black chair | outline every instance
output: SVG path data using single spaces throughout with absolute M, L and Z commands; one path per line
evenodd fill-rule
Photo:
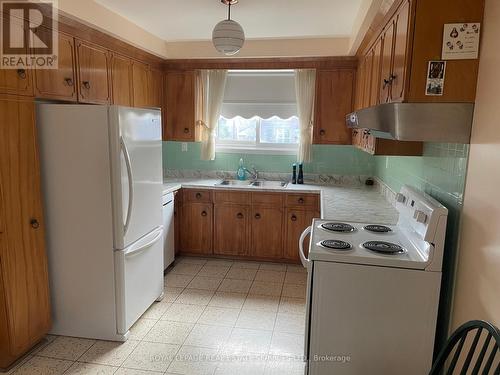
M 456 373 L 462 375 L 471 374 L 476 375 L 480 374 L 485 375 L 500 375 L 500 362 L 494 358 L 498 355 L 500 344 L 500 330 L 493 325 L 485 321 L 475 320 L 466 323 L 459 327 L 451 336 L 448 340 L 445 347 L 440 352 L 430 372 L 430 375 L 446 374 L 449 375 Z M 462 356 L 462 350 L 466 341 L 468 334 L 476 331 L 471 343 L 467 345 L 468 349 L 466 356 Z M 468 372 L 473 358 L 475 361 L 472 371 Z M 480 340 L 482 343 L 480 351 L 476 353 Z M 461 369 L 454 372 L 458 362 Z M 449 356 L 454 351 L 453 358 L 449 361 Z M 496 362 L 496 367 L 493 366 Z

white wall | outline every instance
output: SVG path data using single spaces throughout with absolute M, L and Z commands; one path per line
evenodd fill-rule
M 486 0 L 485 18 L 484 22 L 478 85 L 467 179 L 465 191 L 460 245 L 453 317 L 453 329 L 466 321 L 474 319 L 486 319 L 500 327 L 500 151 L 500 103 L 498 90 L 500 86 L 500 53 L 498 36 L 500 35 L 500 0 Z

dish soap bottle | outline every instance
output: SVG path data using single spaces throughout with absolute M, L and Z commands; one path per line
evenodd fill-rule
M 292 166 L 292 184 L 296 184 L 297 182 L 297 165 L 294 163 Z
M 297 184 L 302 184 L 304 183 L 303 172 L 303 163 L 299 163 L 299 168 L 297 180 Z
M 237 179 L 240 180 L 244 180 L 246 179 L 245 170 L 243 164 L 243 160 L 244 159 L 240 158 L 239 165 L 239 167 L 237 171 Z

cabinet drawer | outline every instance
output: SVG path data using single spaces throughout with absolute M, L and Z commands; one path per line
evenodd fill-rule
M 274 193 L 256 192 L 252 192 L 252 204 L 266 205 L 270 205 L 274 207 L 281 207 L 283 206 L 284 194 L 280 193 Z
M 212 192 L 211 190 L 195 189 L 183 189 L 183 199 L 187 202 L 211 202 L 212 200 Z
M 239 192 L 231 191 L 214 191 L 214 203 L 239 204 L 249 204 L 250 200 L 250 192 L 245 192 L 237 191 Z
M 286 201 L 286 207 L 305 207 L 314 209 L 319 210 L 319 198 L 320 198 L 319 194 L 313 194 L 310 193 L 306 194 L 287 194 Z

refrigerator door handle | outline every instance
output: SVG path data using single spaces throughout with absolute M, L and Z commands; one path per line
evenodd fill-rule
M 135 248 L 130 251 L 125 253 L 125 256 L 128 257 L 136 255 L 139 253 L 155 244 L 156 242 L 162 238 L 163 234 L 163 230 L 160 230 L 156 236 L 153 239 L 137 248 Z
M 128 179 L 128 187 L 129 191 L 128 200 L 128 205 L 126 219 L 124 224 L 124 228 L 123 232 L 124 236 L 127 232 L 130 222 L 132 210 L 133 200 L 133 177 L 131 165 L 130 156 L 128 150 L 122 137 L 120 137 L 120 148 L 123 153 L 125 161 L 127 171 Z

